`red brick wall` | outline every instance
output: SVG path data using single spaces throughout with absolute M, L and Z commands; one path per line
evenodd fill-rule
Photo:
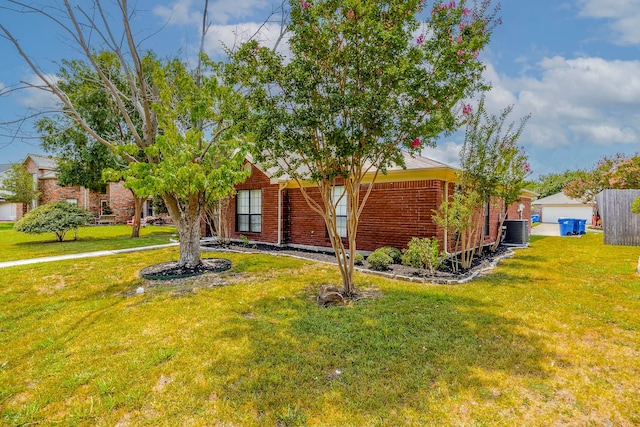
M 116 216 L 116 223 L 126 223 L 134 214 L 135 208 L 133 196 L 130 190 L 124 188 L 123 183 L 112 183 L 108 184 L 106 194 L 96 193 L 78 186 L 67 186 L 63 187 L 59 186 L 56 179 L 41 179 L 38 184 L 41 195 L 38 205 L 41 205 L 62 200 L 73 199 L 77 200 L 79 206 L 83 207 L 91 211 L 94 216 L 100 215 L 101 211 L 101 201 L 106 200 L 112 211 Z
M 388 245 L 403 249 L 412 237 L 437 237 L 441 243 L 445 234 L 432 220 L 433 211 L 442 203 L 444 182 L 437 180 L 414 181 L 383 183 L 376 184 L 364 208 L 359 222 L 357 240 L 357 249 L 371 251 L 379 247 Z M 289 243 L 312 246 L 331 247 L 330 241 L 326 235 L 326 226 L 321 216 L 313 212 L 298 189 L 288 189 L 290 236 Z M 312 187 L 307 189 L 308 194 L 322 206 L 322 202 L 318 190 Z
M 84 190 L 78 186 L 69 186 L 63 187 L 59 186 L 56 179 L 41 179 L 38 183 L 38 188 L 41 193 L 38 205 L 42 205 L 63 200 L 71 199 L 75 199 L 79 206 L 83 206 L 84 196 Z
M 107 199 L 114 215 L 116 215 L 116 223 L 125 223 L 133 217 L 135 212 L 135 201 L 132 192 L 124 187 L 123 182 L 113 183 L 114 182 L 108 184 L 107 189 Z M 97 199 L 97 203 L 99 204 L 101 200 Z
M 531 231 L 531 226 L 532 204 L 532 199 L 523 197 L 521 200 L 513 204 L 509 208 L 507 218 L 510 219 L 520 219 L 519 214 L 517 211 L 520 204 L 524 204 L 524 210 L 523 210 L 521 219 L 525 219 L 528 220 L 529 234 Z
M 230 234 L 231 238 L 239 238 L 241 234 L 247 237 L 249 240 L 254 241 L 277 244 L 278 240 L 278 184 L 271 184 L 269 178 L 261 171 L 251 164 L 251 175 L 245 182 L 235 186 L 236 190 L 245 190 L 262 189 L 261 212 L 262 216 L 261 233 L 241 232 L 236 232 L 236 200 L 235 196 L 231 198 L 229 205 L 229 209 L 227 213 L 231 227 Z

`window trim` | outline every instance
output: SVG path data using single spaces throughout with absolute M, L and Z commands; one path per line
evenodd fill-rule
M 236 199 L 236 225 L 235 223 L 236 232 L 247 233 L 253 233 L 258 234 L 262 232 L 262 189 L 245 189 L 243 190 L 237 190 Z M 246 207 L 248 211 L 247 213 L 241 213 L 240 210 L 241 193 L 246 193 L 248 194 L 248 203 Z M 259 194 L 259 213 L 252 213 L 252 204 L 251 206 L 252 194 Z M 241 229 L 240 226 L 241 222 L 239 217 L 246 217 L 248 221 L 247 224 L 247 229 Z M 257 230 L 252 226 L 256 224 L 258 225 Z M 260 218 L 256 223 L 253 218 Z
M 343 239 L 348 237 L 348 230 L 347 223 L 348 219 L 347 210 L 347 200 L 345 192 L 345 185 L 337 185 L 332 187 L 332 202 L 336 209 L 336 228 L 337 228 L 339 237 Z M 344 218 L 344 226 L 342 227 L 338 226 L 338 218 Z M 339 207 L 343 207 L 345 212 L 343 215 L 338 213 Z M 338 199 L 342 194 L 342 198 L 338 205 Z

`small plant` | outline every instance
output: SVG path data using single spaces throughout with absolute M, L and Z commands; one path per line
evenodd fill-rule
M 357 252 L 354 258 L 354 265 L 360 266 L 364 265 L 364 257 L 362 254 L 358 253 Z
M 421 239 L 413 237 L 408 244 L 408 248 L 403 251 L 402 260 L 402 264 L 416 268 L 424 269 L 428 269 L 431 274 L 442 265 L 444 258 L 444 254 L 440 252 L 437 238 L 430 239 L 426 238 Z
M 393 263 L 393 259 L 383 251 L 381 251 L 378 249 L 372 253 L 367 257 L 367 261 L 371 269 L 378 271 L 382 271 L 387 270 L 389 266 Z
M 375 251 L 380 251 L 388 255 L 393 260 L 392 263 L 397 264 L 401 264 L 402 254 L 400 250 L 394 247 L 389 246 L 385 246 L 380 248 L 379 248 Z
M 111 210 L 110 206 L 105 206 L 102 211 L 103 216 L 104 215 L 108 215 L 112 214 L 112 208 Z
M 239 237 L 244 247 L 249 245 L 249 240 L 245 235 L 241 234 L 240 233 Z

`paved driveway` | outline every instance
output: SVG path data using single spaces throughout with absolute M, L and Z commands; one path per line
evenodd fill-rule
M 531 235 L 552 236 L 560 236 L 559 225 L 558 223 L 542 223 L 532 228 Z

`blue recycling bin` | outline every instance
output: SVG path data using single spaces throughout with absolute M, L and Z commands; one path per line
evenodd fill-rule
M 536 214 L 532 214 L 534 215 L 531 215 L 531 219 L 532 223 L 536 223 L 540 222 L 540 215 Z
M 579 228 L 578 233 L 582 235 L 582 234 L 586 234 L 586 224 L 587 220 L 585 219 L 578 219 L 575 221 L 579 224 Z
M 573 221 L 573 235 L 579 235 L 580 233 L 580 225 L 579 221 L 581 220 L 575 218 L 571 218 L 569 219 Z
M 558 221 L 561 236 L 566 236 L 573 235 L 574 231 L 574 220 L 571 218 L 559 218 Z

